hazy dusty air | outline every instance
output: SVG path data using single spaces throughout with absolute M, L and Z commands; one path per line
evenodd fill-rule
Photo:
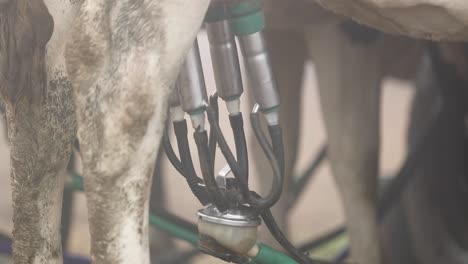
M 468 40 L 468 5 L 466 1 L 462 0 L 350 0 L 346 1 L 338 0 L 315 0 L 324 7 L 340 14 L 351 17 L 357 21 L 377 28 L 389 33 L 396 33 L 425 39 Z
M 291 228 L 292 240 L 297 243 L 305 241 L 343 223 L 343 215 L 337 192 L 327 162 L 319 170 L 316 178 L 307 188 L 297 207 L 292 211 Z M 386 175 L 395 172 L 402 160 L 406 151 L 405 140 L 405 131 L 407 124 L 407 114 L 413 91 L 408 83 L 388 79 L 385 83 L 382 110 L 383 110 L 382 141 L 381 173 Z M 326 138 L 322 122 L 313 64 L 309 64 L 306 69 L 302 110 L 302 117 L 303 123 L 300 133 L 300 154 L 296 171 L 300 171 L 307 166 Z M 192 221 L 196 221 L 195 213 L 200 206 L 186 185 L 185 181 L 168 163 L 164 156 L 164 172 L 165 186 L 168 192 L 167 205 L 174 213 Z M 7 234 L 11 233 L 11 198 L 9 170 L 9 150 L 3 130 L 1 130 L 0 143 L 0 196 L 0 231 Z M 88 255 L 90 250 L 85 197 L 81 193 L 76 195 L 73 214 L 73 226 L 68 250 L 75 254 Z M 199 36 L 201 51 L 209 94 L 214 91 L 214 82 L 207 44 L 206 35 L 202 33 Z M 196 263 L 222 263 L 212 257 L 203 256 L 197 258 Z M 246 98 L 241 102 L 245 115 L 250 109 Z M 217 167 L 219 169 L 225 164 L 218 154 Z M 220 104 L 221 116 L 227 115 L 224 105 Z M 221 119 L 223 128 L 228 129 L 227 119 Z M 254 179 L 256 175 L 252 175 L 253 189 L 259 185 Z M 230 133 L 225 132 L 231 144 L 233 142 Z M 250 132 L 250 124 L 246 121 L 246 128 Z M 255 160 L 251 156 L 250 161 L 253 165 Z M 196 153 L 193 152 L 194 160 L 197 161 Z M 188 246 L 181 241 L 180 246 Z M 397 100 L 398 104 L 390 103 Z M 195 150 L 195 145 L 190 146 Z
M 299 245 L 346 223 L 352 261 L 361 264 L 382 264 L 388 260 L 387 237 L 381 234 L 378 204 L 378 176 L 395 174 L 406 157 L 406 133 L 411 100 L 415 92 L 411 83 L 393 79 L 416 80 L 419 88 L 422 78 L 433 85 L 461 90 L 465 82 L 450 83 L 445 79 L 456 80 L 464 78 L 443 73 L 454 65 L 459 75 L 465 75 L 467 50 L 457 40 L 468 40 L 468 5 L 465 0 L 269 0 L 144 0 L 137 3 L 131 0 L 108 1 L 104 0 L 65 1 L 47 0 L 0 0 L 0 29 L 0 56 L 3 86 L 0 90 L 9 128 L 9 146 L 3 134 L 0 168 L 5 196 L 0 202 L 0 230 L 13 236 L 13 262 L 62 262 L 60 231 L 61 198 L 68 161 L 75 138 L 79 137 L 81 152 L 75 169 L 84 175 L 86 196 L 76 192 L 70 242 L 63 251 L 91 258 L 93 263 L 150 263 L 148 237 L 148 206 L 152 171 L 166 122 L 168 101 L 176 79 L 185 80 L 184 70 L 179 75 L 180 63 L 186 61 L 182 69 L 197 70 L 197 81 L 203 80 L 195 38 L 197 34 L 208 94 L 214 94 L 215 83 L 206 33 L 199 30 L 204 22 L 210 39 L 219 96 L 227 101 L 239 95 L 241 81 L 236 77 L 235 94 L 221 91 L 230 85 L 220 82 L 219 72 L 230 78 L 239 73 L 237 54 L 244 56 L 249 75 L 243 74 L 245 92 L 241 103 L 249 150 L 250 188 L 266 195 L 272 176 L 261 149 L 252 134 L 249 115 L 254 103 L 248 98 L 252 93 L 269 124 L 272 145 L 278 151 L 283 137 L 285 177 L 284 189 L 288 190 L 291 177 L 301 174 L 323 146 L 327 145 L 327 158 L 290 212 L 289 195 L 271 195 L 276 204 L 271 208 L 280 228 L 289 223 L 292 244 Z M 162 182 L 167 210 L 196 223 L 196 212 L 201 206 L 190 191 L 184 178 L 176 173 L 162 151 Z M 194 114 L 204 107 L 205 83 L 200 82 L 199 88 L 181 83 L 183 110 L 191 114 L 193 126 L 200 128 L 206 116 Z M 231 147 L 234 143 L 226 108 L 239 122 L 238 101 L 229 101 L 228 107 L 220 100 L 220 124 Z M 218 21 L 219 16 L 205 15 L 210 3 L 221 4 L 211 9 L 218 13 L 218 7 L 227 8 L 239 17 Z M 196 155 L 201 145 L 190 136 L 191 153 L 196 169 L 211 162 Z M 277 243 L 260 228 L 259 241 L 276 247 Z M 215 164 L 215 173 L 225 166 L 223 155 L 217 154 Z M 428 46 L 433 68 L 420 62 Z M 418 246 L 413 232 L 404 232 L 411 235 L 412 247 L 389 243 L 413 250 Z M 278 168 L 274 165 L 275 177 L 272 194 L 278 194 Z M 221 262 L 200 253 L 199 263 Z M 237 145 L 241 167 L 247 157 Z M 264 2 L 265 24 L 258 9 L 260 2 Z M 206 137 L 205 131 L 189 131 L 189 135 Z M 440 40 L 445 44 L 429 44 L 421 39 Z M 171 107 L 171 113 L 181 117 L 184 112 Z M 236 52 L 232 33 L 236 35 L 240 51 Z M 408 216 L 410 224 L 425 222 Z M 423 200 L 418 197 L 406 199 L 411 202 Z M 241 253 L 228 245 L 222 244 L 229 250 Z M 228 61 L 231 69 L 222 70 Z M 428 242 L 434 239 L 421 239 L 421 244 Z M 191 246 L 179 241 L 181 248 Z M 253 87 L 246 85 L 248 76 Z M 445 247 L 438 241 L 434 247 Z

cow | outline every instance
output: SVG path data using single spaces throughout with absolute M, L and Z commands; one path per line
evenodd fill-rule
M 282 123 L 285 128 L 284 137 L 286 148 L 286 178 L 282 197 L 272 211 L 284 230 L 287 230 L 287 209 L 290 205 L 288 186 L 291 180 L 298 143 L 298 133 L 300 125 L 300 109 L 302 78 L 306 59 L 311 59 L 315 66 L 324 123 L 327 133 L 329 162 L 341 196 L 351 240 L 353 259 L 358 263 L 383 263 L 382 246 L 377 224 L 376 206 L 380 132 L 379 128 L 381 87 L 383 79 L 388 76 L 406 79 L 414 79 L 422 54 L 422 43 L 418 40 L 383 33 L 367 27 L 359 25 L 342 16 L 336 15 L 311 2 L 271 0 L 265 2 L 265 7 L 267 23 L 266 34 L 282 100 L 280 111 Z M 267 173 L 262 173 L 268 165 L 267 160 L 262 158 L 257 148 L 251 148 L 255 152 L 259 178 Z M 267 236 L 265 240 L 272 244 L 274 240 Z
M 352 254 L 357 263 L 383 263 L 382 243 L 377 230 L 376 220 L 377 214 L 376 205 L 378 156 L 379 150 L 379 105 L 380 92 L 378 88 L 384 76 L 389 75 L 406 78 L 413 77 L 421 55 L 422 47 L 421 42 L 397 36 L 393 34 L 402 34 L 416 38 L 457 40 L 466 39 L 466 22 L 463 21 L 463 2 L 417 1 L 315 1 L 320 5 L 335 12 L 339 15 L 346 15 L 355 20 L 393 35 L 376 34 L 369 39 L 344 34 L 343 25 L 349 24 L 343 16 L 335 17 L 317 7 L 310 1 L 273 1 L 266 2 L 266 8 L 276 20 L 270 24 L 269 36 L 280 89 L 283 88 L 282 95 L 286 95 L 286 105 L 283 99 L 282 114 L 289 130 L 284 136 L 288 144 L 286 159 L 287 175 L 291 175 L 294 162 L 297 139 L 299 108 L 301 77 L 305 57 L 308 51 L 315 63 L 320 93 L 323 116 L 329 144 L 328 151 L 332 170 L 341 195 L 350 234 Z M 465 76 L 465 66 L 463 52 L 457 52 L 455 56 L 449 52 L 459 48 L 452 44 L 441 45 L 442 52 L 451 64 L 459 64 L 460 76 Z M 285 194 L 274 210 L 284 226 L 288 198 Z M 395 72 L 396 67 L 401 71 Z
M 0 61 L 0 96 L 4 102 L 9 129 L 8 134 L 11 145 L 11 170 L 14 217 L 13 243 L 13 259 L 15 263 L 62 263 L 59 226 L 64 171 L 70 155 L 73 139 L 78 136 L 83 164 L 91 237 L 91 256 L 94 263 L 149 263 L 148 236 L 148 202 L 152 171 L 165 121 L 168 97 L 184 57 L 191 46 L 201 25 L 210 1 L 162 0 L 157 1 L 143 0 L 0 0 Z M 357 12 L 350 14 L 358 20 L 380 28 L 413 36 L 464 39 L 463 29 L 447 32 L 439 27 L 450 25 L 447 18 L 454 18 L 462 24 L 467 12 L 462 5 L 449 6 L 438 1 L 418 1 L 439 7 L 417 15 L 430 21 L 434 15 L 447 19 L 413 29 L 415 18 L 407 19 L 420 10 L 408 8 L 406 2 L 394 1 L 399 16 L 384 16 L 378 12 L 385 9 L 384 1 L 374 1 L 369 12 Z M 347 192 L 354 201 L 355 210 L 365 215 L 372 210 L 375 179 L 369 178 L 347 183 L 357 185 L 357 192 Z M 371 235 L 365 243 L 377 242 L 368 252 L 356 251 L 357 259 L 364 264 L 380 263 L 377 239 L 372 229 L 376 225 L 371 217 L 367 217 Z M 341 12 L 362 11 L 360 3 L 373 1 L 317 1 Z M 330 149 L 342 150 L 347 142 L 332 135 Z M 372 104 L 362 105 L 373 110 L 378 103 L 376 91 L 370 95 L 361 90 L 363 96 L 370 96 Z M 326 117 L 327 126 L 336 129 L 337 116 Z M 336 100 L 340 96 L 332 91 L 323 100 Z M 352 117 L 367 109 L 355 109 L 348 114 Z M 344 186 L 347 179 L 337 178 L 338 184 Z M 369 128 L 369 138 L 374 139 L 375 130 Z M 347 167 L 336 167 L 334 171 L 347 170 Z M 360 167 L 353 170 L 368 170 L 370 167 Z M 324 81 L 331 81 L 330 76 L 324 75 Z M 452 11 L 457 15 L 447 16 L 447 11 Z M 338 46 L 340 39 L 331 37 Z M 397 27 L 388 27 L 398 20 Z M 362 136 L 351 133 L 352 139 Z M 375 114 L 368 117 L 375 120 Z
M 468 22 L 466 14 L 467 10 L 466 2 L 459 0 L 450 1 L 428 0 L 356 0 L 350 1 L 330 0 L 316 0 L 316 2 L 325 8 L 337 13 L 347 16 L 359 22 L 381 30 L 388 33 L 401 34 L 421 39 L 440 40 L 466 40 L 468 37 L 468 32 L 467 28 Z

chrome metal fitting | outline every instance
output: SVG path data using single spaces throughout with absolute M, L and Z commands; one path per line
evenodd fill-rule
M 217 22 L 206 23 L 206 29 L 210 45 L 211 57 L 213 68 L 217 91 L 219 96 L 225 101 L 229 101 L 237 99 L 243 94 L 243 87 L 240 67 L 236 42 L 230 24 L 228 20 L 215 21 Z
M 267 51 L 265 41 L 262 32 L 258 32 L 248 35 L 242 35 L 238 36 L 246 67 L 248 76 L 250 81 L 249 85 L 253 91 L 254 97 L 256 101 L 259 105 L 262 112 L 270 111 L 276 108 L 280 105 L 280 100 L 276 80 L 274 76 L 269 55 Z
M 177 85 L 180 93 L 180 99 L 184 111 L 191 115 L 199 113 L 204 111 L 207 100 L 207 95 L 205 82 L 197 40 L 195 40 L 193 47 L 189 52 L 183 65 L 177 81 Z

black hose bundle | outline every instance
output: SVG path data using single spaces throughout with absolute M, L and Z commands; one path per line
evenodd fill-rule
M 185 177 L 188 184 L 191 190 L 203 206 L 209 203 L 209 198 L 205 188 L 201 185 L 203 182 L 197 175 L 194 168 L 187 136 L 188 130 L 186 120 L 172 122 L 173 123 L 179 150 L 180 162 L 176 157 L 174 152 L 170 144 L 168 135 L 164 141 L 164 145 L 166 153 L 171 162 L 181 174 Z
M 220 212 L 224 212 L 230 207 L 229 201 L 223 194 L 218 186 L 214 175 L 213 166 L 213 162 L 210 157 L 208 142 L 208 138 L 206 130 L 201 131 L 196 131 L 194 134 L 194 138 L 196 143 L 200 161 L 200 165 L 206 188 L 213 204 L 217 207 Z
M 220 128 L 218 123 L 216 121 L 215 111 L 209 106 L 206 109 L 208 118 L 211 128 L 214 132 L 219 146 L 221 151 L 232 171 L 234 176 L 237 180 L 242 194 L 244 199 L 248 199 L 250 192 L 246 178 L 242 173 L 242 169 L 241 168 L 234 157 L 234 156 L 228 145 L 226 140 Z
M 210 104 L 206 108 L 207 114 L 211 129 L 209 139 L 206 130 L 198 130 L 194 132 L 194 137 L 197 147 L 203 177 L 203 181 L 197 176 L 191 158 L 187 135 L 187 124 L 185 120 L 174 122 L 174 128 L 178 144 L 181 160 L 179 161 L 172 148 L 166 132 L 163 138 L 163 142 L 168 158 L 177 170 L 186 178 L 193 193 L 205 204 L 211 201 L 220 211 L 224 211 L 235 206 L 242 206 L 247 203 L 251 209 L 259 214 L 274 237 L 295 260 L 302 264 L 325 264 L 329 262 L 311 260 L 292 245 L 281 231 L 271 213 L 270 209 L 280 198 L 282 191 L 284 175 L 284 148 L 282 138 L 282 133 L 280 125 L 272 125 L 268 126 L 271 144 L 265 135 L 261 127 L 260 114 L 255 109 L 252 113 L 250 119 L 256 137 L 272 168 L 273 178 L 271 190 L 265 198 L 248 189 L 248 160 L 247 147 L 243 124 L 242 114 L 230 115 L 230 121 L 234 136 L 237 160 L 234 156 L 220 128 L 217 101 L 217 95 L 210 97 Z M 233 173 L 240 191 L 241 197 L 229 195 L 225 190 L 221 190 L 217 184 L 214 173 L 214 161 L 216 150 L 216 143 L 218 143 L 222 153 Z M 204 182 L 206 188 L 199 185 Z

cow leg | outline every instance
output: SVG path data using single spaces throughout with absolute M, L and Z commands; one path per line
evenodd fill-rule
M 156 1 L 148 0 L 137 1 L 131 0 L 106 1 L 102 0 L 90 0 L 84 3 L 66 52 L 67 66 L 74 88 L 77 111 L 78 131 L 84 170 L 85 189 L 88 205 L 91 239 L 91 256 L 94 263 L 149 263 L 148 232 L 148 208 L 151 177 L 165 121 L 168 96 L 184 56 L 192 44 L 200 27 L 209 1 L 163 0 Z
M 352 256 L 356 263 L 365 264 L 378 264 L 382 263 L 381 243 L 379 237 L 377 225 L 376 200 L 379 148 L 379 119 L 381 68 L 379 64 L 378 54 L 372 45 L 356 44 L 345 35 L 335 23 L 331 23 L 308 28 L 307 33 L 308 45 L 316 67 L 323 115 L 328 138 L 328 155 L 331 166 L 342 200 L 351 241 Z
M 11 178 L 13 209 L 13 263 L 62 263 L 62 254 L 60 231 L 61 207 L 64 178 L 76 129 L 71 85 L 67 77 L 62 57 L 64 48 L 62 37 L 65 33 L 59 29 L 68 25 L 73 16 L 72 4 L 63 2 L 56 5 L 52 12 L 46 1 L 39 0 L 35 1 L 15 1 L 10 3 L 6 9 L 1 10 L 0 17 L 1 31 L 0 35 L 1 95 L 5 105 L 8 127 L 8 134 L 10 142 Z M 56 12 L 68 18 L 54 26 Z
M 24 100 L 16 107 L 8 106 L 7 111 L 9 135 L 11 146 L 10 150 L 13 204 L 13 257 L 14 263 L 62 263 L 62 257 L 60 230 L 60 226 L 63 186 L 67 165 L 71 152 L 71 144 L 74 137 L 75 127 L 70 84 L 53 85 L 51 80 L 47 89 L 47 99 L 39 105 L 28 105 Z
M 280 118 L 283 129 L 283 136 L 285 147 L 285 178 L 282 197 L 272 209 L 272 212 L 280 227 L 287 233 L 287 215 L 286 213 L 290 196 L 288 192 L 290 182 L 296 158 L 298 143 L 298 134 L 300 123 L 300 118 L 302 83 L 304 65 L 307 53 L 303 35 L 297 32 L 291 31 L 266 30 L 265 34 L 275 74 L 281 94 L 281 99 Z M 263 183 L 259 185 L 262 193 L 268 192 L 271 180 L 271 174 L 264 172 L 269 170 L 269 164 L 260 147 L 251 148 L 255 161 L 255 176 Z M 277 244 L 274 238 L 266 232 L 262 232 L 261 238 L 271 245 Z M 252 135 L 252 143 L 257 144 Z
M 71 86 L 62 86 L 48 87 L 54 94 L 48 93 L 48 99 L 41 105 L 32 107 L 24 105 L 16 108 L 7 107 L 7 112 L 9 131 L 9 137 L 11 144 L 11 168 L 13 204 L 13 259 L 15 263 L 62 263 L 62 257 L 60 230 L 60 226 L 62 199 L 62 194 L 64 183 L 64 177 L 71 152 L 71 144 L 73 140 L 75 127 L 73 111 L 73 103 L 71 99 Z M 51 109 L 61 109 L 60 113 Z
M 44 103 L 33 107 L 24 105 L 16 108 L 7 107 L 7 112 L 9 131 L 9 137 L 11 144 L 11 168 L 13 204 L 13 257 L 14 263 L 62 263 L 62 257 L 60 230 L 60 225 L 62 202 L 62 195 L 67 165 L 71 152 L 72 143 L 75 133 L 75 128 L 71 87 L 67 85 L 49 86 L 48 97 Z

